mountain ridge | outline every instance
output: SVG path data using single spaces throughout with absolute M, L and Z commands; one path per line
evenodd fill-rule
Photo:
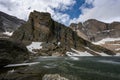
M 91 44 L 90 42 L 85 40 L 80 37 L 78 37 L 76 32 L 72 31 L 73 30 L 68 27 L 57 22 L 52 19 L 50 14 L 49 13 L 45 13 L 36 11 L 30 13 L 29 20 L 15 31 L 11 37 L 11 39 L 24 42 L 28 41 L 31 42 L 44 42 L 44 44 L 42 44 L 43 48 L 39 50 L 35 50 L 39 52 L 37 53 L 41 55 L 43 54 L 48 55 L 53 55 L 53 53 L 57 54 L 66 55 L 66 52 L 77 52 L 71 48 L 73 48 L 79 51 L 83 52 L 87 51 L 93 55 L 100 55 L 97 53 L 103 53 L 101 52 L 106 53 L 112 55 L 112 54 L 114 55 L 116 54 L 111 51 L 99 46 Z M 60 43 L 60 45 L 58 45 L 56 44 Z M 77 54 L 79 54 L 78 52 Z M 48 45 L 50 46 L 47 46 Z
M 9 32 L 10 33 L 16 31 L 14 30 L 18 30 L 16 29 L 21 26 L 21 25 L 25 23 L 25 21 L 17 18 L 18 17 L 16 17 L 9 15 L 6 13 L 0 11 L 0 37 L 9 37 Z M 7 32 L 8 34 L 6 34 Z

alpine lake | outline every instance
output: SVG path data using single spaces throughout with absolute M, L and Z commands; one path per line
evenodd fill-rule
M 17 64 L 12 64 L 8 65 L 1 69 L 0 70 L 0 80 L 42 80 L 42 77 L 46 74 L 59 74 L 61 76 L 66 78 L 70 80 L 120 80 L 120 57 L 38 57 L 26 62 L 27 63 Z

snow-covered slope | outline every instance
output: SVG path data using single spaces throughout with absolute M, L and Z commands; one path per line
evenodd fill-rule
M 97 42 L 92 42 L 93 44 L 98 45 L 99 45 L 113 51 L 116 53 L 116 56 L 120 56 L 120 38 L 107 38 L 103 39 Z
M 72 48 L 70 49 L 74 52 L 66 52 L 66 55 L 69 56 L 95 56 L 90 53 L 86 51 L 84 52 L 79 51 Z M 99 53 L 101 52 L 97 52 L 87 47 L 85 48 L 101 56 L 111 56 L 103 52 Z
M 93 56 L 93 55 L 87 52 L 88 51 L 82 52 L 81 52 L 72 48 L 70 49 L 75 52 L 66 52 L 66 55 L 69 56 Z

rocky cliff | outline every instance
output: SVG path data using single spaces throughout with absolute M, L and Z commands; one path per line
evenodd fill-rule
M 99 46 L 94 45 L 89 42 L 78 36 L 76 32 L 75 32 L 71 29 L 57 22 L 52 19 L 50 14 L 49 13 L 45 13 L 35 11 L 30 13 L 29 20 L 19 28 L 15 31 L 11 37 L 11 39 L 24 42 L 30 41 L 28 42 L 43 42 L 42 47 L 42 49 L 38 50 L 34 50 L 41 55 L 51 55 L 55 54 L 66 55 L 67 52 L 69 52 L 68 54 L 72 54 L 70 52 L 73 52 L 77 54 L 80 54 L 79 51 L 84 53 L 85 51 L 93 55 L 97 55 L 95 56 L 101 55 L 98 53 L 103 53 L 111 55 L 113 55 L 115 54 L 111 51 Z M 78 53 L 77 51 L 78 49 Z
M 77 30 L 78 30 L 84 34 L 85 36 L 86 34 L 85 38 L 84 36 L 85 39 L 86 37 L 87 36 L 88 41 L 89 40 L 94 42 L 99 41 L 103 39 L 108 37 L 112 38 L 116 38 L 120 37 L 120 22 L 106 23 L 98 21 L 94 19 L 92 19 L 85 21 L 86 22 L 75 24 L 77 25 L 73 25 L 73 23 L 69 26 L 74 30 L 75 27 L 77 32 Z M 83 36 L 82 34 L 81 36 Z
M 7 32 L 9 33 L 14 31 L 23 24 L 26 22 L 24 21 L 13 16 L 12 16 L 0 11 L 0 37 L 8 36 L 7 35 L 7 33 L 5 35 L 5 32 Z M 9 34 L 8 35 L 9 37 Z
M 79 36 L 85 39 L 86 40 L 90 41 L 91 42 L 97 42 L 94 44 L 96 44 L 111 50 L 114 51 L 114 52 L 119 54 L 120 52 L 120 39 L 117 38 L 120 38 L 120 22 L 106 23 L 98 21 L 94 19 L 91 19 L 86 21 L 85 22 L 76 24 L 72 23 L 70 26 L 70 27 L 73 31 L 77 32 L 78 36 Z M 102 41 L 102 45 L 101 43 Z

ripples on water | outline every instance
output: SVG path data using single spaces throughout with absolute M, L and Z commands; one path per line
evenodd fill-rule
M 120 57 L 40 57 L 35 59 L 30 61 L 31 62 L 25 64 L 25 63 L 18 66 L 16 66 L 16 64 L 11 66 L 10 70 L 6 72 L 0 74 L 0 78 L 8 79 L 8 80 L 12 79 L 16 80 L 41 80 L 44 75 L 47 74 L 59 74 L 64 77 L 68 78 L 70 80 L 120 80 Z M 9 65 L 8 67 L 10 67 Z M 29 76 L 29 79 L 28 78 Z

